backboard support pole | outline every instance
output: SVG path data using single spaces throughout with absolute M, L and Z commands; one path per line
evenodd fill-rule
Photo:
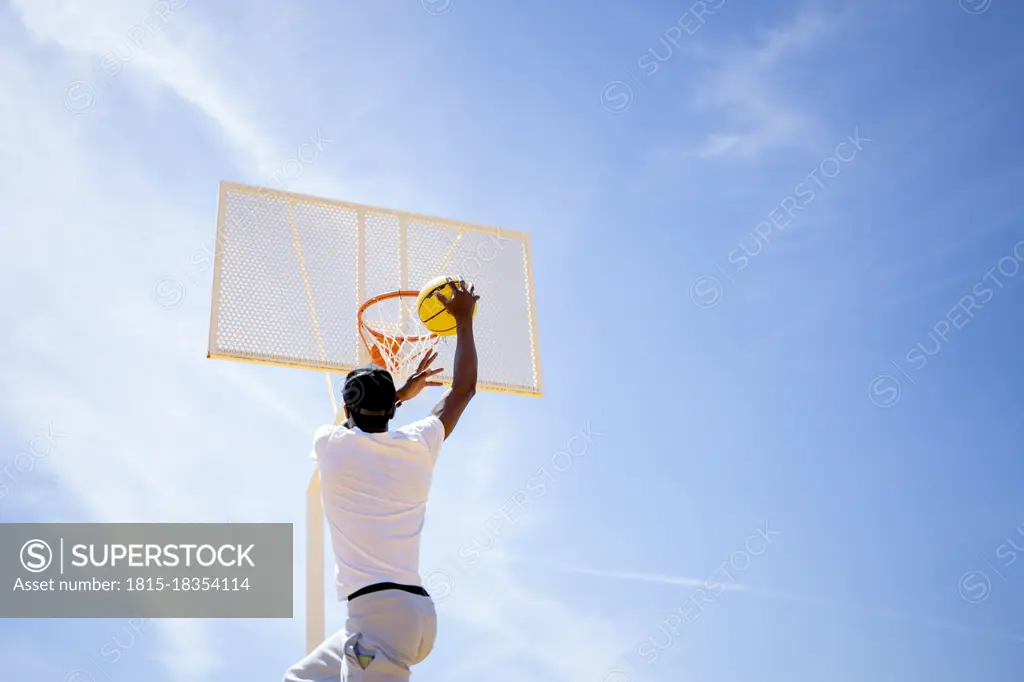
M 324 527 L 321 500 L 319 474 L 314 471 L 307 489 L 307 520 L 306 595 L 306 650 L 307 654 L 313 651 L 325 638 L 324 559 Z

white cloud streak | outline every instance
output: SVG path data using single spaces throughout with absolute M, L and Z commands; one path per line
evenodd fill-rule
M 801 595 L 759 588 L 753 588 L 737 583 L 721 583 L 716 581 L 714 586 L 721 586 L 727 591 L 745 592 L 758 597 L 842 613 L 847 616 L 866 616 L 878 619 L 905 623 L 919 627 L 997 640 L 1024 643 L 1024 634 L 988 630 L 943 620 L 917 616 L 894 610 L 853 605 L 833 599 Z M 705 588 L 708 581 L 684 576 L 614 571 L 552 564 L 516 559 L 518 563 L 528 563 L 560 571 L 613 579 L 666 585 Z
M 806 12 L 799 15 L 787 26 L 766 32 L 755 46 L 731 50 L 699 51 L 701 55 L 713 65 L 697 89 L 695 104 L 714 113 L 716 118 L 724 121 L 725 129 L 711 132 L 693 154 L 703 158 L 730 156 L 750 159 L 778 149 L 793 149 L 817 153 L 824 134 L 821 125 L 807 107 L 802 106 L 796 93 L 790 92 L 780 82 L 778 70 L 786 60 L 821 43 L 835 27 L 837 19 Z
M 687 586 L 697 588 L 703 588 L 707 586 L 709 579 L 700 579 L 691 577 L 657 574 L 613 571 L 543 563 L 530 561 L 529 563 L 547 567 L 554 570 L 592 576 L 657 584 Z M 725 583 L 716 580 L 713 586 L 720 587 L 726 591 L 747 591 L 748 589 L 745 585 L 738 583 Z

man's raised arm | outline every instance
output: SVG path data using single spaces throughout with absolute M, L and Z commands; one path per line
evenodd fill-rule
M 476 392 L 478 365 L 473 326 L 473 313 L 479 296 L 475 294 L 475 288 L 463 281 L 451 282 L 453 293 L 449 299 L 439 292 L 435 294 L 446 309 L 456 320 L 456 348 L 454 362 L 452 387 L 442 398 L 431 412 L 441 420 L 445 430 L 445 438 L 450 436 L 463 412 Z

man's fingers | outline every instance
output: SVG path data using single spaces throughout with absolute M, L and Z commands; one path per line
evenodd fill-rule
M 429 366 L 437 356 L 437 352 L 432 350 L 427 353 L 421 360 L 418 366 L 418 371 L 422 371 L 428 368 Z
M 429 381 L 424 385 L 429 386 L 444 386 L 443 382 Z
M 425 376 L 429 377 L 437 374 L 444 371 L 444 368 L 435 368 L 425 373 Z
M 475 291 L 475 285 L 469 283 L 463 278 L 456 278 L 448 277 L 447 281 L 451 291 L 451 297 L 442 294 L 440 289 L 433 294 L 445 307 L 461 294 L 468 294 L 478 301 L 480 297 Z

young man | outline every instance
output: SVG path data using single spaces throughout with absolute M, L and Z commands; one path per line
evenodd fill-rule
M 426 386 L 441 385 L 430 378 L 442 370 L 429 368 L 437 353 L 429 352 L 403 386 L 396 390 L 391 374 L 377 366 L 360 367 L 347 375 L 343 394 L 346 422 L 339 426 L 326 426 L 316 431 L 312 456 L 320 473 L 323 504 L 336 558 L 336 583 L 340 600 L 348 600 L 348 616 L 345 627 L 285 673 L 285 682 L 396 682 L 410 679 L 410 667 L 424 660 L 433 647 L 436 633 L 436 611 L 419 575 L 420 537 L 433 470 L 439 451 L 476 391 L 477 357 L 473 333 L 473 312 L 478 298 L 473 287 L 461 280 L 452 283 L 452 297 L 436 296 L 458 322 L 452 386 L 427 418 L 390 432 L 387 427 L 398 406 L 416 396 Z

